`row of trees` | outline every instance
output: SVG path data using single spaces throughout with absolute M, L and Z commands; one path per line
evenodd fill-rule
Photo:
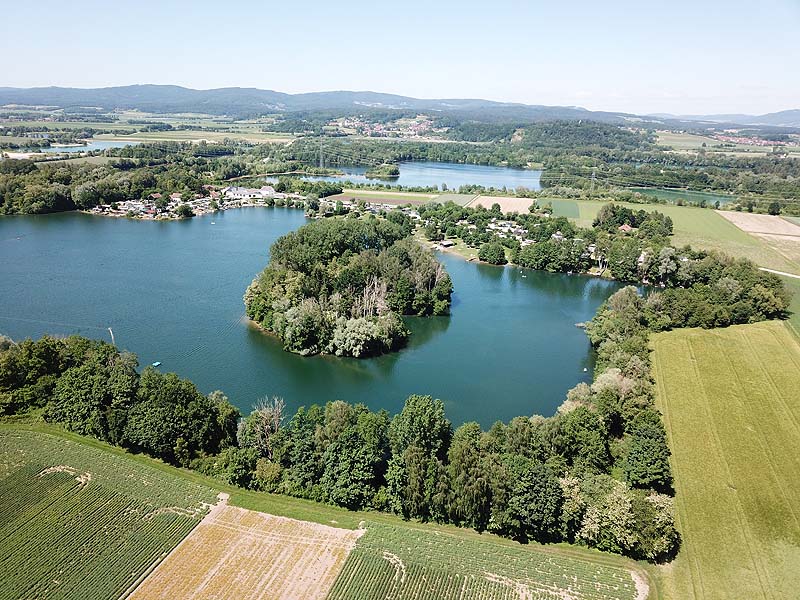
M 308 224 L 276 241 L 270 251 L 270 264 L 248 287 L 244 300 L 248 317 L 282 339 L 286 350 L 303 354 L 330 353 L 344 356 L 367 357 L 397 350 L 406 343 L 409 334 L 399 315 L 445 315 L 449 313 L 452 284 L 444 268 L 430 252 L 408 237 L 412 227 L 409 218 L 398 210 L 389 214 L 387 219 L 368 218 L 322 219 Z
M 0 414 L 7 415 L 36 410 L 40 411 L 46 421 L 60 424 L 72 431 L 93 437 L 176 464 L 187 466 L 193 456 L 216 454 L 228 447 L 236 445 L 236 434 L 240 413 L 220 391 L 203 396 L 192 383 L 171 373 L 163 374 L 149 367 L 139 374 L 136 356 L 119 351 L 111 344 L 75 336 L 60 340 L 46 336 L 37 341 L 25 340 L 17 344 L 0 342 Z

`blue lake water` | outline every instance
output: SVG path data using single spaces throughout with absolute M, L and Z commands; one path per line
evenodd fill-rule
M 91 141 L 85 145 L 77 146 L 58 147 L 40 148 L 41 152 L 46 153 L 74 153 L 104 150 L 112 148 L 119 148 L 136 144 L 140 142 L 120 141 Z M 25 151 L 35 151 L 38 149 L 29 149 Z
M 482 165 L 420 161 L 399 162 L 400 176 L 391 180 L 369 179 L 364 175 L 366 167 L 336 167 L 346 175 L 335 177 L 305 177 L 305 179 L 327 181 L 351 181 L 361 183 L 382 183 L 412 187 L 440 187 L 444 184 L 453 192 L 463 185 L 479 185 L 485 187 L 514 189 L 520 187 L 535 190 L 541 189 L 540 178 L 542 171 Z
M 0 332 L 15 339 L 76 333 L 110 341 L 109 326 L 119 347 L 136 353 L 143 366 L 160 360 L 162 369 L 192 379 L 204 393 L 220 388 L 245 412 L 263 395 L 283 395 L 289 408 L 340 399 L 397 412 L 411 393 L 430 394 L 445 401 L 448 417 L 456 424 L 474 419 L 484 426 L 519 415 L 552 414 L 571 386 L 591 378 L 592 356 L 586 334 L 574 324 L 587 320 L 619 285 L 599 279 L 469 263 L 453 255 L 439 254 L 455 286 L 451 317 L 407 319 L 413 334 L 408 349 L 369 360 L 325 356 L 303 357 L 283 351 L 278 339 L 254 329 L 244 318 L 243 293 L 254 276 L 267 264 L 270 243 L 306 222 L 302 211 L 283 208 L 245 208 L 174 222 L 141 221 L 98 217 L 77 213 L 0 218 Z

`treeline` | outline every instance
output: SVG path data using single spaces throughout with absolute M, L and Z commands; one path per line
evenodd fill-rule
M 236 434 L 240 413 L 220 391 L 204 397 L 192 383 L 171 373 L 163 374 L 149 367 L 139 374 L 135 355 L 120 352 L 111 344 L 75 336 L 59 339 L 46 336 L 37 341 L 25 340 L 16 344 L 0 338 L 0 415 L 10 415 L 36 410 L 40 411 L 45 421 L 61 424 L 71 431 L 94 437 L 136 452 L 143 452 L 171 463 L 186 466 L 194 456 L 215 454 L 236 444 Z
M 452 284 L 444 268 L 430 252 L 408 237 L 412 230 L 410 219 L 400 211 L 392 211 L 386 219 L 367 218 L 325 219 L 312 222 L 277 240 L 270 249 L 270 263 L 248 288 L 244 300 L 248 317 L 265 329 L 280 336 L 286 350 L 305 355 L 323 353 L 359 357 L 374 356 L 399 349 L 406 343 L 409 333 L 399 315 L 446 315 L 449 311 Z

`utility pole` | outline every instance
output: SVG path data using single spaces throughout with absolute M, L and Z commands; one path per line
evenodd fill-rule
M 319 156 L 319 168 L 322 169 L 324 164 L 323 157 L 323 139 L 324 138 L 320 137 Z
M 590 192 L 593 196 L 594 192 L 596 175 L 596 167 L 594 167 L 593 170 L 591 177 L 591 192 Z

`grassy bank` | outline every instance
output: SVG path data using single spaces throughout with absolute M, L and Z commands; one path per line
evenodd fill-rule
M 680 330 L 656 335 L 652 340 L 658 405 L 663 414 L 673 456 L 671 461 L 675 478 L 678 525 L 683 537 L 683 548 L 675 561 L 663 569 L 665 593 L 669 598 L 734 599 L 791 598 L 800 590 L 800 511 L 796 502 L 800 495 L 800 461 L 796 452 L 800 439 L 800 407 L 796 395 L 800 385 L 800 345 L 783 322 L 769 322 L 712 330 Z

